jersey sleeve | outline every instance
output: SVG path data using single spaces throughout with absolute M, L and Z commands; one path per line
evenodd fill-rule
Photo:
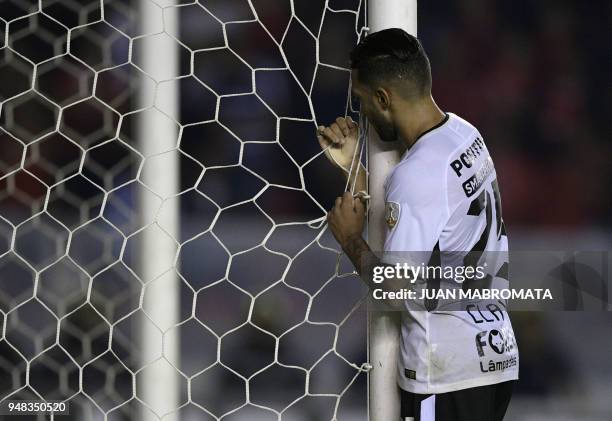
M 387 181 L 386 201 L 385 206 L 386 231 L 384 250 L 384 262 L 391 264 L 405 262 L 408 255 L 419 256 L 419 260 L 424 259 L 428 260 L 439 239 L 449 217 L 447 190 L 447 174 L 444 167 L 436 160 L 430 160 L 417 159 L 402 163 L 394 169 Z

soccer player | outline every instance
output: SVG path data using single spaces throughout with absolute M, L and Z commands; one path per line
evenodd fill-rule
M 386 228 L 384 252 L 426 251 L 431 256 L 447 253 L 463 255 L 467 266 L 480 265 L 484 254 L 507 253 L 508 245 L 502 218 L 501 205 L 494 166 L 482 136 L 475 127 L 455 114 L 441 111 L 431 96 L 431 72 L 429 60 L 419 41 L 400 29 L 388 29 L 366 36 L 351 53 L 352 95 L 360 100 L 361 110 L 383 142 L 400 141 L 402 157 L 385 182 Z M 397 381 L 401 391 L 401 421 L 497 421 L 503 419 L 518 375 L 518 353 L 511 324 L 504 304 L 466 307 L 457 311 L 442 311 L 430 302 L 420 311 L 403 302 Z M 363 272 L 362 259 L 372 251 L 362 236 L 366 208 L 360 199 L 349 192 L 338 198 L 328 216 L 329 228 L 358 271 Z M 348 175 L 357 173 L 356 191 L 367 189 L 364 171 L 356 171 L 353 155 L 357 143 L 358 127 L 350 118 L 339 118 L 328 127 L 319 126 L 318 139 L 328 158 Z M 507 278 L 507 261 L 493 259 L 493 276 L 485 279 L 491 282 L 498 278 Z M 390 264 L 383 258 L 378 264 Z

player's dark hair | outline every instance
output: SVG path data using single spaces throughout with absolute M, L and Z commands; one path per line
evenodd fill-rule
M 385 81 L 406 82 L 403 86 L 407 95 L 420 97 L 431 93 L 431 72 L 429 60 L 421 44 L 417 38 L 398 28 L 392 28 L 379 31 L 366 36 L 354 49 L 350 56 L 352 69 L 359 70 L 359 79 L 370 87 Z

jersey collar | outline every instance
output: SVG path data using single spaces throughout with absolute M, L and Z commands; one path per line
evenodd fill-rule
M 411 150 L 412 150 L 419 140 L 423 138 L 424 136 L 441 127 L 446 123 L 448 122 L 449 118 L 449 113 L 445 112 L 444 113 L 444 118 L 437 124 L 431 127 L 420 134 L 418 135 L 416 139 L 410 147 L 403 154 L 401 158 L 403 160 Z

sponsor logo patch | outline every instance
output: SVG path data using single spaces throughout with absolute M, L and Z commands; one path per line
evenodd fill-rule
M 496 329 L 484 330 L 475 335 L 475 342 L 478 355 L 481 357 L 485 357 L 485 349 L 488 348 L 496 354 L 500 355 L 506 353 L 515 352 L 516 346 L 516 341 L 512 332 L 504 329 L 500 330 Z

